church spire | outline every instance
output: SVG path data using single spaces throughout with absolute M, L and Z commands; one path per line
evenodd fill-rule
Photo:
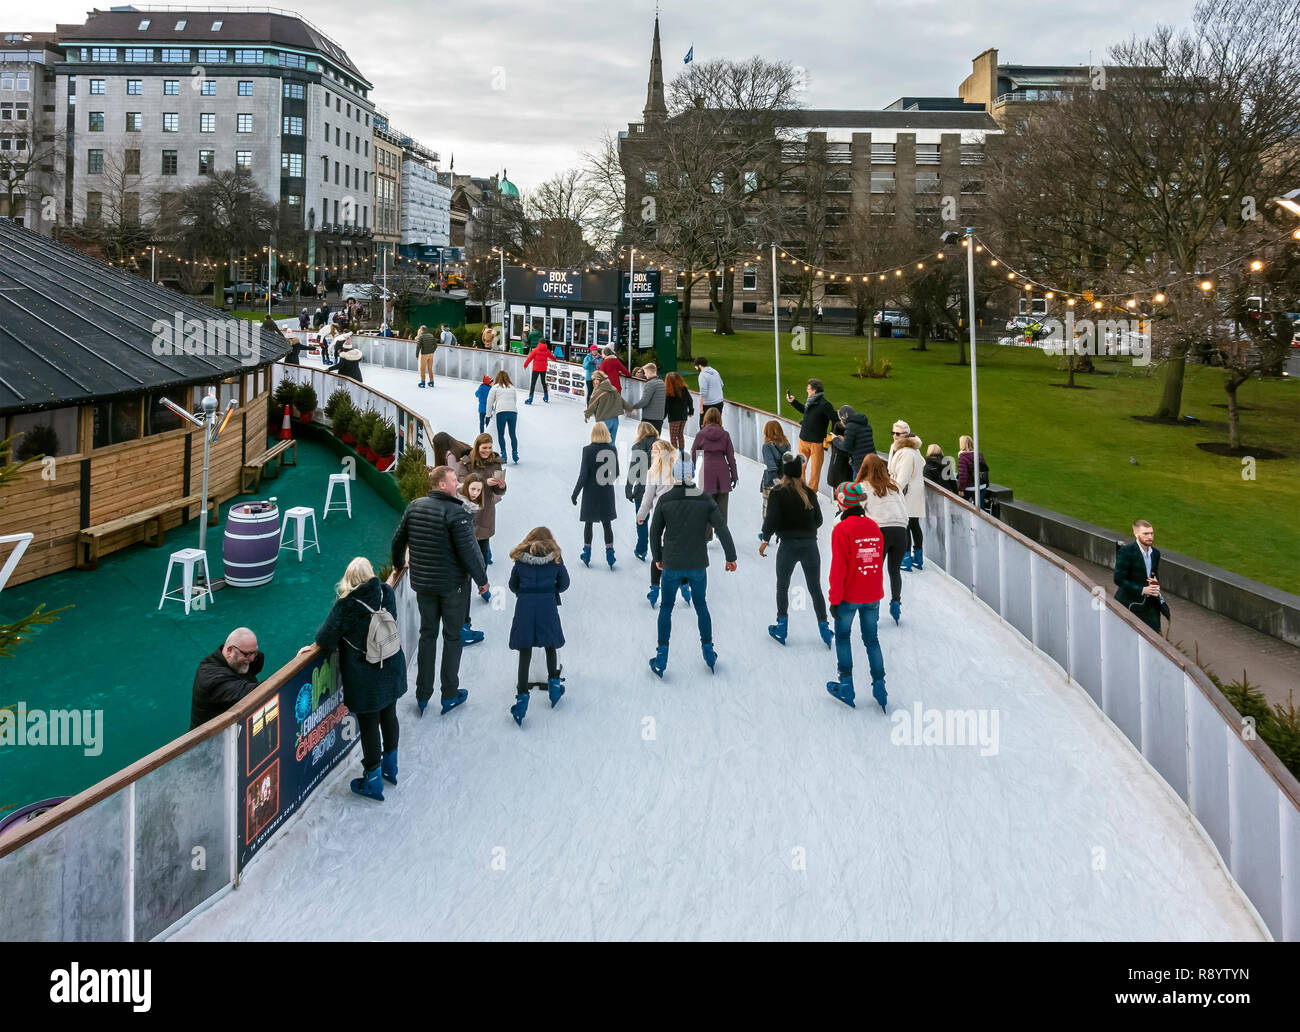
M 647 126 L 666 117 L 667 111 L 664 92 L 663 71 L 660 43 L 659 21 L 656 13 L 647 96 L 647 103 L 643 112 L 643 119 Z

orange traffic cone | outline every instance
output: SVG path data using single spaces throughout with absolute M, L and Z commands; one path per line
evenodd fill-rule
M 284 410 L 284 416 L 280 435 L 280 439 L 291 439 L 292 435 L 290 427 L 290 406 L 286 404 Z

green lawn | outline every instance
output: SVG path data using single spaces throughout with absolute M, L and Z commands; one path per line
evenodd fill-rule
M 1089 390 L 1065 390 L 1061 360 L 1033 349 L 981 345 L 978 357 L 981 445 L 994 481 L 1012 487 L 1015 497 L 1124 533 L 1137 516 L 1152 521 L 1160 545 L 1294 593 L 1300 592 L 1300 384 L 1290 380 L 1247 383 L 1240 389 L 1242 443 L 1284 453 L 1287 458 L 1256 463 L 1255 480 L 1243 480 L 1243 460 L 1210 455 L 1195 446 L 1199 442 L 1228 440 L 1221 370 L 1188 366 L 1182 411 L 1203 421 L 1199 426 L 1171 427 L 1143 423 L 1129 417 L 1149 414 L 1156 408 L 1163 372 L 1102 358 L 1097 366 L 1108 374 L 1077 377 Z M 891 424 L 905 418 L 926 446 L 934 441 L 955 456 L 958 436 L 970 432 L 970 368 L 956 365 L 955 343 L 931 343 L 927 352 L 913 352 L 914 340 L 877 341 L 875 353 L 894 363 L 888 379 L 856 379 L 853 358 L 866 353 L 863 339 L 818 336 L 813 355 L 791 351 L 788 334 L 781 334 L 781 381 L 801 400 L 808 377 L 820 378 L 833 405 L 850 404 L 870 417 L 878 447 L 887 449 Z M 770 332 L 740 332 L 728 338 L 696 331 L 692 353 L 707 356 L 725 380 L 727 398 L 771 411 L 775 402 L 773 341 Z M 783 403 L 782 415 L 798 419 L 798 412 Z

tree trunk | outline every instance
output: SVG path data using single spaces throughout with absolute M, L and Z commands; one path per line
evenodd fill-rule
M 956 364 L 963 366 L 967 364 L 965 345 L 965 339 L 960 333 L 957 340 L 958 352 L 958 360 Z
M 1181 398 L 1184 380 L 1186 360 L 1186 351 L 1184 347 L 1172 354 L 1167 364 L 1164 384 L 1160 404 L 1153 417 L 1157 419 L 1175 420 L 1179 418 L 1181 407 Z
M 867 310 L 865 306 L 859 303 L 855 307 L 855 319 L 854 336 L 861 336 L 866 333 L 867 317 Z
M 728 267 L 723 273 L 722 281 L 721 304 L 715 304 L 717 314 L 716 333 L 730 335 L 734 334 L 733 320 L 735 273 Z
M 691 301 L 693 293 L 693 280 L 688 272 L 686 279 L 686 284 L 682 291 L 682 301 L 680 305 L 679 323 L 678 360 L 688 362 L 693 358 L 691 347 Z
M 927 323 L 922 323 L 918 325 L 917 345 L 914 350 L 923 351 L 927 350 L 926 346 L 928 338 L 929 327 Z
M 1072 350 L 1066 355 L 1067 369 L 1067 385 L 1070 389 L 1075 387 L 1075 357 Z
M 221 262 L 214 263 L 213 282 L 213 305 L 219 308 L 224 306 L 225 272 L 225 265 Z
M 1240 447 L 1239 420 L 1239 412 L 1237 394 L 1239 387 L 1244 380 L 1235 375 L 1231 374 L 1225 379 L 1225 389 L 1228 399 L 1227 404 L 1229 439 L 1229 448 L 1236 449 Z

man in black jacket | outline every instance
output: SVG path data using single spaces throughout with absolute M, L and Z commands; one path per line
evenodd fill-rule
M 434 487 L 430 494 L 410 502 L 392 540 L 392 562 L 395 573 L 405 569 L 409 546 L 411 588 L 416 592 L 421 621 L 418 651 L 416 699 L 422 716 L 432 694 L 439 622 L 443 641 L 440 682 L 443 715 L 466 701 L 468 691 L 459 688 L 459 664 L 463 646 L 462 631 L 469 614 L 468 580 L 472 577 L 481 596 L 489 590 L 484 559 L 475 539 L 472 517 L 457 495 L 459 483 L 456 471 L 449 466 L 437 466 L 429 476 Z
M 265 660 L 264 654 L 258 650 L 257 638 L 249 628 L 240 627 L 231 632 L 223 646 L 201 661 L 193 681 L 190 730 L 198 727 L 229 709 L 258 686 L 257 676 L 263 668 Z
M 1147 521 L 1139 519 L 1133 523 L 1134 541 L 1118 546 L 1114 581 L 1117 586 L 1116 599 L 1128 607 L 1129 611 L 1151 627 L 1158 635 L 1161 631 L 1160 614 L 1169 615 L 1168 607 L 1162 597 L 1158 581 L 1159 551 L 1153 546 L 1154 532 L 1152 525 Z
M 798 453 L 808 459 L 805 469 L 806 484 L 813 492 L 817 492 L 824 456 L 824 443 L 829 425 L 833 422 L 836 416 L 835 409 L 825 397 L 823 385 L 819 378 L 808 379 L 806 387 L 807 403 L 798 402 L 792 393 L 786 391 L 786 399 L 796 410 L 803 414 L 799 431 Z
M 696 610 L 703 655 L 712 672 L 717 654 L 713 646 L 711 619 L 706 602 L 708 533 L 711 526 L 722 543 L 728 573 L 736 569 L 736 550 L 722 513 L 713 497 L 693 485 L 693 462 L 686 456 L 674 463 L 672 473 L 675 485 L 656 502 L 649 534 L 653 562 L 662 572 L 663 599 L 658 615 L 658 651 L 649 664 L 654 673 L 661 677 L 666 666 L 671 628 L 671 619 L 677 591 L 681 586 L 684 601 L 692 602 Z
M 842 436 L 835 439 L 838 446 L 848 453 L 851 472 L 850 479 L 856 479 L 866 456 L 875 452 L 875 447 L 873 431 L 867 416 L 862 413 L 858 413 L 850 406 L 844 405 L 837 411 L 844 428 Z

